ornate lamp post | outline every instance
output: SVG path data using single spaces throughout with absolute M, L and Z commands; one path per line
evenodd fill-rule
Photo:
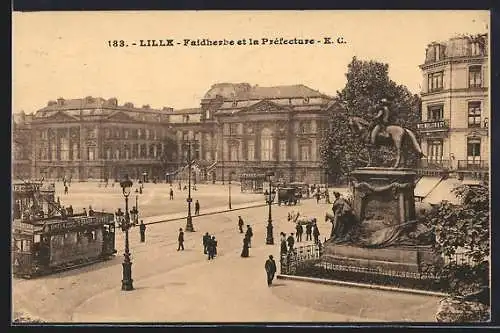
M 236 174 L 235 173 L 233 170 L 229 175 L 228 187 L 229 193 L 228 200 L 229 206 L 229 210 L 233 209 L 232 208 L 231 203 L 231 184 L 232 176 Z
M 187 147 L 187 151 L 188 173 L 188 196 L 187 200 L 188 206 L 187 223 L 185 229 L 186 231 L 190 232 L 194 232 L 194 228 L 192 223 L 191 206 L 192 199 L 191 196 L 191 178 L 192 168 L 191 148 L 192 142 L 190 141 L 186 141 L 185 144 Z
M 120 226 L 125 233 L 125 244 L 124 261 L 122 264 L 123 269 L 122 290 L 128 291 L 133 290 L 132 270 L 131 269 L 132 263 L 130 259 L 128 231 L 131 225 L 130 222 L 130 217 L 128 207 L 128 198 L 130 194 L 132 186 L 132 182 L 126 174 L 125 177 L 120 183 L 125 200 L 125 219 Z
M 266 244 L 269 245 L 274 245 L 273 230 L 272 219 L 271 206 L 274 201 L 276 193 L 274 189 L 272 189 L 272 178 L 274 175 L 273 171 L 266 174 L 268 176 L 269 182 L 269 192 L 266 188 L 265 194 L 264 192 L 266 202 L 268 205 L 268 220 L 267 231 Z

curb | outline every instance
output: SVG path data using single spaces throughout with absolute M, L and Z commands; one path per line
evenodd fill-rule
M 338 285 L 350 287 L 354 287 L 372 289 L 388 291 L 399 292 L 431 296 L 442 297 L 448 297 L 451 295 L 444 293 L 436 292 L 405 288 L 400 288 L 368 284 L 352 282 L 343 281 L 339 280 L 331 280 L 316 278 L 297 276 L 278 274 L 276 279 L 290 280 L 322 284 L 331 285 Z
M 200 214 L 195 216 L 192 216 L 193 219 L 198 217 L 205 216 L 214 215 L 229 212 L 252 208 L 265 207 L 269 205 L 265 204 L 258 204 L 256 205 L 248 206 L 236 208 L 231 209 L 231 210 L 227 209 L 223 210 Z M 182 216 L 184 217 L 179 217 L 166 219 L 153 222 L 143 223 L 146 225 L 156 224 L 169 222 L 174 221 L 182 220 L 187 218 L 187 216 Z

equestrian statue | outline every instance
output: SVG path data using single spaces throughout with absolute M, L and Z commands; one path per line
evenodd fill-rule
M 387 99 L 383 98 L 380 102 L 380 105 L 377 109 L 377 113 L 374 117 L 371 123 L 363 118 L 354 116 L 349 117 L 349 125 L 353 132 L 361 136 L 364 142 L 373 146 L 395 146 L 397 155 L 393 168 L 398 168 L 404 161 L 405 157 L 402 148 L 405 140 L 409 140 L 411 149 L 418 153 L 420 158 L 425 156 L 423 153 L 415 135 L 411 130 L 400 126 L 391 124 L 390 119 L 390 112 Z M 368 166 L 371 166 L 371 159 L 369 157 Z

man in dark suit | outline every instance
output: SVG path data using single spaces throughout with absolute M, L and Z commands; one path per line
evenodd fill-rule
M 276 266 L 276 264 L 274 260 L 272 255 L 269 255 L 269 259 L 267 260 L 265 264 L 265 268 L 267 275 L 267 282 L 268 286 L 271 286 L 275 274 L 277 269 Z
M 184 238 L 184 233 L 182 228 L 179 229 L 178 243 L 178 247 L 177 251 L 182 250 L 184 250 L 184 244 L 183 246 Z

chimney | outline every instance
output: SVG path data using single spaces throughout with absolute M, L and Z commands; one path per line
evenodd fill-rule
M 61 97 L 57 99 L 57 105 L 61 106 L 64 105 L 65 100 Z

